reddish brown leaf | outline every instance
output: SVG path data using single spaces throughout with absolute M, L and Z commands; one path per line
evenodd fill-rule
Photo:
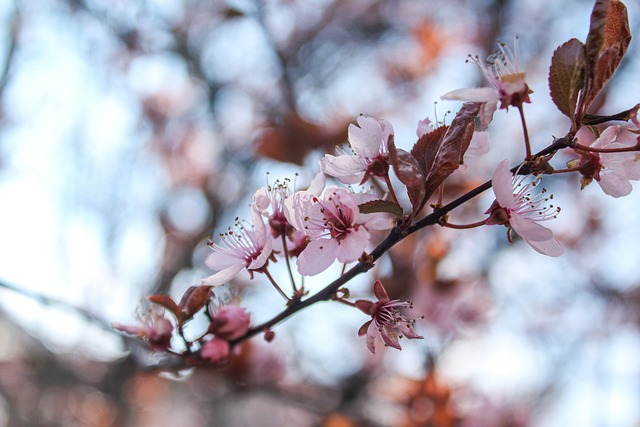
M 212 287 L 213 286 L 202 285 L 197 286 L 192 286 L 187 289 L 182 298 L 179 304 L 182 312 L 187 319 L 193 316 L 197 312 L 205 306 L 209 299 Z
M 418 206 L 422 204 L 425 194 L 425 185 L 424 176 L 417 160 L 412 154 L 404 150 L 396 148 L 394 141 L 393 135 L 390 135 L 388 143 L 389 155 L 389 159 L 395 173 L 399 180 L 406 186 L 408 195 L 414 209 Z
M 463 157 L 469 145 L 475 126 L 474 122 L 480 110 L 481 103 L 473 103 L 469 102 L 464 104 L 454 118 L 446 132 L 436 154 L 425 180 L 426 192 L 426 198 L 430 197 L 446 178 L 458 168 L 463 161 Z
M 597 2 L 592 15 L 591 26 L 586 46 L 587 60 L 586 76 L 588 80 L 586 86 L 588 90 L 584 97 L 585 110 L 601 91 L 619 66 L 626 52 L 631 40 L 631 35 L 626 6 L 621 2 L 616 0 L 602 1 Z
M 167 295 L 152 295 L 148 297 L 148 300 L 152 302 L 160 305 L 164 307 L 172 313 L 180 323 L 182 320 L 182 312 L 179 306 Z
M 611 0 L 596 0 L 591 16 L 589 32 L 585 43 L 586 51 L 587 77 L 591 76 L 600 53 L 604 45 L 605 40 L 604 31 L 607 19 L 607 16 Z
M 575 38 L 568 41 L 556 49 L 553 55 L 549 75 L 549 85 L 552 99 L 561 112 L 573 120 L 579 93 L 584 84 L 585 56 L 585 45 Z
M 412 149 L 411 153 L 417 160 L 420 166 L 424 176 L 427 176 L 432 167 L 436 154 L 449 127 L 450 126 L 441 126 L 421 136 Z

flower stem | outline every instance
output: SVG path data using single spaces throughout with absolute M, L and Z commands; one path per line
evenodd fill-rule
M 291 267 L 289 257 L 286 235 L 283 232 L 281 235 L 282 240 L 285 259 L 286 264 L 289 275 L 291 282 L 294 294 L 296 293 L 298 289 L 297 288 Z
M 454 229 L 470 229 L 479 227 L 485 225 L 487 221 L 487 219 L 485 219 L 474 223 L 466 224 L 452 224 L 445 220 L 440 223 L 441 226 Z
M 291 301 L 289 297 L 284 293 L 280 287 L 273 278 L 269 272 L 265 267 L 262 271 L 264 273 L 275 288 L 282 296 L 287 302 Z
M 396 195 L 389 177 L 388 170 L 385 174 L 384 178 L 391 197 L 394 203 L 395 202 L 398 206 L 399 204 L 399 203 Z
M 524 140 L 525 144 L 526 154 L 525 160 L 529 160 L 532 158 L 530 141 L 529 138 L 526 122 L 525 118 L 522 104 L 521 104 L 517 106 L 520 116 L 523 130 Z
M 610 153 L 627 152 L 640 151 L 640 144 L 638 144 L 631 146 L 616 148 L 607 149 L 607 148 L 590 147 L 575 143 L 573 148 L 580 150 L 592 152 L 603 153 Z

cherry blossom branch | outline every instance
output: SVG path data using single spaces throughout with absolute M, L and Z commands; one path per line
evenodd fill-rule
M 371 269 L 376 261 L 395 245 L 408 236 L 424 228 L 438 224 L 446 214 L 491 188 L 492 184 L 490 180 L 443 206 L 406 228 L 395 227 L 389 234 L 369 255 L 324 288 L 305 300 L 295 301 L 284 310 L 271 319 L 249 329 L 245 334 L 229 342 L 231 347 L 263 332 L 271 330 L 274 326 L 296 313 L 318 302 L 332 300 L 339 289 L 348 282 L 358 275 Z M 553 154 L 561 149 L 570 147 L 573 138 L 571 134 L 561 138 L 557 139 L 550 145 L 534 155 L 533 158 L 541 157 Z M 510 172 L 525 175 L 531 172 L 529 164 L 523 163 L 512 168 Z

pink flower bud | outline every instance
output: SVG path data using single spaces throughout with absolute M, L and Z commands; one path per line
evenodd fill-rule
M 243 335 L 248 331 L 250 323 L 250 317 L 246 310 L 243 308 L 235 306 L 225 306 L 220 309 L 212 320 L 211 319 L 210 331 L 220 338 L 228 340 L 233 340 L 238 338 Z
M 213 339 L 204 344 L 200 352 L 201 357 L 215 363 L 221 362 L 229 356 L 230 349 L 228 341 L 218 338 L 213 338 Z

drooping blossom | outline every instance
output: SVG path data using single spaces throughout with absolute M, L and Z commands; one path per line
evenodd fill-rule
M 225 246 L 221 246 L 213 242 L 208 243 L 213 252 L 204 260 L 208 267 L 218 272 L 202 280 L 203 285 L 216 286 L 221 285 L 235 277 L 245 268 L 252 276 L 254 272 L 264 267 L 272 256 L 272 241 L 267 232 L 261 214 L 252 208 L 252 225 L 244 225 L 236 222 L 236 230 L 230 229 L 225 233 L 219 235 Z
M 170 342 L 174 326 L 165 316 L 165 310 L 157 305 L 141 306 L 136 314 L 136 316 L 142 325 L 138 326 L 123 325 L 115 322 L 112 326 L 116 329 L 143 339 L 149 343 L 153 349 L 161 351 L 167 350 L 170 346 Z
M 335 187 L 328 187 L 324 193 L 323 199 L 307 191 L 296 192 L 285 203 L 285 214 L 290 224 L 308 237 L 309 243 L 298 257 L 297 262 L 298 271 L 304 275 L 315 275 L 327 269 L 336 259 L 343 263 L 349 263 L 358 259 L 363 253 L 371 237 L 370 231 L 388 229 L 394 226 L 391 217 L 387 214 L 378 213 L 366 214 L 360 213 L 358 205 L 377 198 L 373 195 L 362 193 L 353 193 L 346 189 Z
M 468 88 L 455 90 L 447 93 L 440 98 L 444 99 L 476 102 L 495 103 L 500 100 L 500 108 L 506 109 L 510 106 L 520 106 L 524 103 L 530 103 L 529 96 L 532 92 L 525 81 L 526 73 L 519 69 L 518 37 L 516 37 L 513 51 L 503 43 L 498 43 L 498 51 L 489 56 L 483 63 L 478 56 L 470 57 L 470 61 L 476 64 L 491 86 L 483 88 Z
M 486 223 L 488 225 L 495 225 L 500 224 L 509 227 L 508 235 L 510 240 L 512 230 L 522 237 L 533 249 L 542 254 L 550 256 L 560 256 L 564 251 L 561 245 L 556 240 L 550 230 L 539 223 L 555 218 L 560 211 L 560 208 L 548 203 L 553 199 L 553 195 L 547 196 L 545 188 L 536 194 L 531 194 L 540 180 L 539 176 L 529 182 L 527 176 L 513 175 L 510 170 L 508 161 L 504 160 L 497 166 L 492 179 L 492 186 L 496 199 L 492 205 L 485 213 L 490 215 Z
M 355 301 L 356 307 L 366 314 L 371 316 L 371 320 L 368 321 L 361 326 L 358 332 L 359 336 L 367 335 L 366 343 L 369 350 L 375 354 L 375 340 L 379 334 L 386 346 L 401 350 L 399 338 L 405 337 L 409 339 L 423 339 L 423 336 L 418 335 L 414 329 L 415 319 L 407 317 L 398 311 L 401 308 L 412 308 L 412 303 L 408 301 L 394 300 L 390 300 L 386 291 L 379 280 L 374 283 L 374 294 L 377 299 L 376 303 L 369 300 L 360 299 Z
M 357 119 L 358 126 L 350 124 L 348 128 L 348 138 L 353 154 L 344 154 L 336 156 L 327 154 L 320 161 L 321 171 L 328 175 L 336 177 L 345 184 L 355 184 L 365 181 L 369 175 L 384 176 L 389 170 L 387 141 L 394 133 L 393 127 L 388 121 L 360 115 Z
M 210 340 L 206 342 L 203 346 L 200 351 L 200 356 L 205 359 L 213 363 L 218 363 L 223 361 L 227 359 L 230 353 L 230 346 L 228 341 L 221 338 L 215 337 Z
M 222 306 L 215 314 L 211 320 L 209 330 L 212 333 L 217 337 L 227 340 L 233 340 L 238 338 L 243 335 L 248 331 L 250 323 L 250 315 L 245 309 L 237 306 Z
M 568 167 L 578 167 L 582 175 L 582 184 L 583 188 L 595 179 L 605 193 L 617 198 L 628 195 L 632 190 L 631 180 L 640 180 L 640 158 L 637 152 L 622 152 L 602 153 L 590 151 L 576 150 L 581 158 L 568 163 Z M 576 136 L 579 144 L 598 149 L 605 149 L 609 150 L 635 146 L 638 142 L 638 137 L 631 132 L 617 125 L 606 128 L 597 140 L 587 127 L 580 128 Z

